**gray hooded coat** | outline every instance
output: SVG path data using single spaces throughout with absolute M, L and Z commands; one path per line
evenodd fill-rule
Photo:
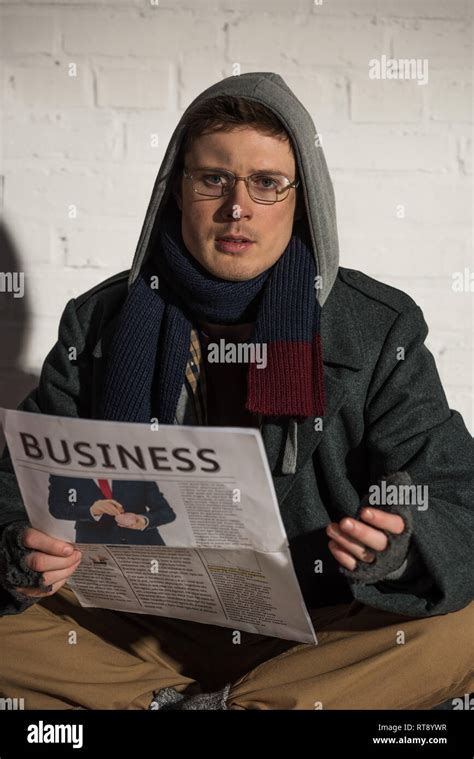
M 474 495 L 474 442 L 458 412 L 449 408 L 433 357 L 424 344 L 428 330 L 420 308 L 407 294 L 339 264 L 334 192 L 322 150 L 315 145 L 317 133 L 310 115 L 278 74 L 250 73 L 217 82 L 192 102 L 222 94 L 243 96 L 258 101 L 274 111 L 291 137 L 300 177 L 318 272 L 323 278 L 318 295 L 322 308 L 321 327 L 327 407 L 321 428 L 315 427 L 314 418 L 263 420 L 262 435 L 299 582 L 309 608 L 357 600 L 372 606 L 413 616 L 444 614 L 464 607 L 473 599 L 472 538 Z M 183 137 L 185 112 L 172 136 L 154 186 L 131 269 L 109 279 L 67 303 L 60 322 L 58 341 L 44 362 L 38 387 L 18 406 L 21 410 L 56 415 L 96 418 L 108 349 L 116 320 L 129 288 L 150 252 L 161 213 L 166 213 L 173 167 Z M 372 485 L 383 482 L 427 487 L 428 502 L 405 505 L 379 505 L 404 517 L 406 531 L 378 555 L 376 565 L 362 566 L 354 573 L 344 572 L 329 551 L 325 525 L 346 516 L 356 516 Z M 0 530 L 26 516 L 7 451 L 0 463 Z M 184 384 L 175 422 L 190 424 L 194 419 L 191 399 Z M 0 586 L 0 613 L 16 613 L 26 607 Z M 69 361 L 69 346 L 77 347 L 78 361 Z M 405 349 L 404 360 L 397 358 L 400 345 Z

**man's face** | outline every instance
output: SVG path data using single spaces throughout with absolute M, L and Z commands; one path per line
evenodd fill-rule
M 296 196 L 295 189 L 291 189 L 285 200 L 269 205 L 256 202 L 250 197 L 244 181 L 238 181 L 229 193 L 221 197 L 208 197 L 197 194 L 193 191 L 191 180 L 183 177 L 181 181 L 181 192 L 175 197 L 182 214 L 182 234 L 185 245 L 194 258 L 208 271 L 218 278 L 233 281 L 241 281 L 254 278 L 272 266 L 282 255 L 291 237 L 295 212 Z M 252 128 L 244 127 L 228 132 L 221 131 L 202 135 L 193 142 L 190 150 L 185 156 L 185 166 L 191 174 L 198 168 L 226 169 L 238 176 L 247 176 L 256 172 L 277 171 L 294 181 L 296 168 L 294 156 L 289 141 L 266 135 Z M 239 235 L 254 241 L 248 249 L 237 252 L 226 252 L 218 249 L 218 238 L 226 235 Z

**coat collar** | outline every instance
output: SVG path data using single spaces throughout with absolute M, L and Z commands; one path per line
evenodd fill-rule
M 349 385 L 348 378 L 352 375 L 352 371 L 358 371 L 363 368 L 365 355 L 361 331 L 358 322 L 357 313 L 350 287 L 337 277 L 330 294 L 321 312 L 321 333 L 323 356 L 326 411 L 322 421 L 323 430 L 315 430 L 315 419 L 308 418 L 298 423 L 297 430 L 297 450 L 296 471 L 292 474 L 282 474 L 281 467 L 288 429 L 289 419 L 268 420 L 263 423 L 261 431 L 274 484 L 279 503 L 283 501 L 298 474 L 321 441 L 328 424 L 342 406 L 347 395 Z M 336 367 L 343 367 L 343 373 Z M 346 373 L 344 369 L 353 370 Z
M 321 312 L 321 336 L 323 355 L 323 363 L 329 365 L 335 364 L 358 370 L 364 367 L 365 350 L 358 321 L 357 309 L 353 299 L 352 288 L 337 276 L 332 289 Z

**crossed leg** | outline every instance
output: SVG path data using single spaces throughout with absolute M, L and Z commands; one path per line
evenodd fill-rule
M 242 632 L 237 646 L 231 629 L 172 619 L 81 607 L 71 590 L 66 587 L 22 613 L 0 619 L 0 647 L 4 654 L 0 672 L 0 696 L 24 699 L 25 709 L 148 709 L 154 693 L 167 686 L 188 694 L 214 690 L 232 682 L 227 704 L 228 709 L 427 709 L 445 700 L 474 691 L 473 644 L 474 602 L 455 613 L 418 619 L 386 612 L 355 602 L 315 610 L 312 615 L 319 643 L 315 646 Z

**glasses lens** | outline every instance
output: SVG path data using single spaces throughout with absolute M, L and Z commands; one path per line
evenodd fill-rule
M 284 175 L 273 175 L 257 174 L 250 177 L 249 184 L 250 195 L 256 200 L 273 203 L 286 197 L 289 191 L 288 185 L 289 181 Z
M 232 180 L 230 176 L 226 174 L 217 172 L 213 172 L 202 170 L 200 170 L 193 173 L 193 185 L 195 192 L 212 197 L 219 197 L 231 186 Z

